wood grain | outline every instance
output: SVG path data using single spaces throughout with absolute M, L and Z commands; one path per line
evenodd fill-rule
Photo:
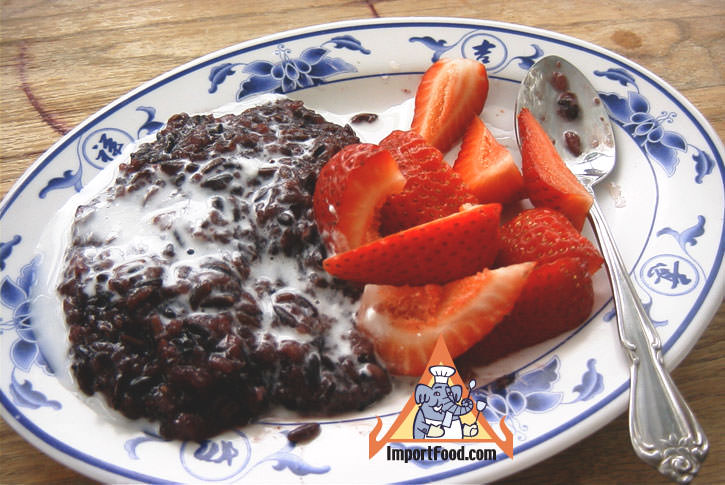
M 725 2 L 660 0 L 644 2 L 613 0 L 565 2 L 440 0 L 434 3 L 417 0 L 290 0 L 283 2 L 245 2 L 237 0 L 194 1 L 174 0 L 80 1 L 2 0 L 0 8 L 0 196 L 5 194 L 31 163 L 66 132 L 110 102 L 148 80 L 186 62 L 229 45 L 284 30 L 337 20 L 400 16 L 446 16 L 482 18 L 546 28 L 603 46 L 648 68 L 685 95 L 713 126 L 722 139 L 725 135 Z M 502 483 L 667 483 L 653 470 L 639 462 L 629 444 L 625 415 L 582 441 L 546 461 L 506 479 Z M 691 353 L 672 374 L 707 431 L 711 442 L 711 452 L 697 483 L 721 483 L 725 472 L 722 459 L 725 448 L 725 413 L 723 409 L 725 349 L 725 306 L 719 312 Z M 0 420 L 0 483 L 94 483 L 40 453 Z

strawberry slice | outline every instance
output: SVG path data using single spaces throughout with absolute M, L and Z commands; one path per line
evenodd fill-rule
M 497 264 L 504 266 L 527 261 L 547 262 L 566 256 L 576 256 L 584 262 L 589 275 L 593 274 L 603 265 L 603 259 L 600 253 L 590 240 L 580 234 L 563 214 L 552 209 L 546 208 L 533 208 L 520 213 L 502 226 L 500 233 L 500 248 L 497 258 Z
M 528 109 L 524 108 L 518 113 L 518 127 L 521 143 L 522 169 L 525 188 L 530 199 L 535 206 L 541 206 L 553 208 L 561 212 L 570 219 L 575 228 L 581 231 L 585 219 L 593 202 L 593 198 L 576 178 L 564 163 L 544 129 Z
M 388 150 L 397 161 L 399 169 L 406 179 L 406 185 L 402 192 L 391 195 L 381 210 L 381 225 L 380 230 L 382 234 L 390 234 L 440 218 L 457 212 L 463 204 L 469 203 L 473 204 L 477 203 L 476 197 L 468 191 L 461 179 L 443 158 L 443 154 L 437 149 L 429 144 L 416 132 L 395 130 L 380 142 L 380 146 Z
M 386 199 L 392 194 L 401 191 L 405 184 L 405 180 L 391 154 L 379 146 L 371 144 L 354 144 L 347 146 L 334 155 L 321 170 L 317 180 L 313 197 L 313 208 L 316 222 L 323 241 L 330 253 L 343 252 L 379 238 L 379 212 Z
M 499 143 L 481 119 L 476 116 L 472 120 L 465 132 L 460 150 L 453 166 L 454 170 L 460 175 L 465 185 L 478 199 L 479 203 L 498 202 L 504 204 L 519 200 L 522 196 L 524 184 L 522 175 L 515 163 L 512 155 L 504 146 Z
M 529 277 L 511 313 L 485 337 L 464 354 L 458 362 L 461 366 L 487 364 L 515 351 L 531 346 L 575 328 L 586 320 L 592 310 L 594 298 L 592 282 L 584 263 L 576 257 L 564 257 L 545 263 L 539 263 Z
M 477 272 L 493 264 L 498 248 L 498 234 L 501 209 L 500 204 L 490 204 L 470 207 L 458 213 L 390 235 L 324 260 L 323 267 L 330 273 L 339 278 L 364 283 L 391 285 L 420 285 L 432 283 L 442 284 Z
M 463 134 L 470 120 L 482 111 L 488 92 L 488 80 L 486 70 L 483 64 L 474 60 L 473 59 L 441 59 L 430 66 L 424 74 L 416 92 L 414 111 L 411 129 L 417 132 L 432 145 L 444 152 L 448 151 Z
M 481 272 L 443 285 L 405 286 L 366 285 L 357 315 L 357 327 L 371 339 L 377 352 L 391 373 L 396 374 L 421 376 L 439 334 L 443 335 L 450 353 L 454 358 L 467 350 L 492 330 L 513 307 L 535 263 L 523 263 L 493 270 L 485 269 Z

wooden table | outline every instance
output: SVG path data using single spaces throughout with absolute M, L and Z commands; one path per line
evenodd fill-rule
M 692 101 L 724 139 L 725 133 L 725 3 L 721 0 L 699 1 L 666 0 L 646 1 L 602 0 L 551 3 L 538 0 L 440 0 L 434 3 L 417 0 L 369 0 L 365 1 L 291 0 L 280 2 L 251 2 L 235 0 L 194 1 L 174 0 L 80 1 L 2 0 L 1 20 L 0 163 L 0 195 L 4 195 L 27 167 L 63 134 L 102 107 L 143 82 L 199 56 L 236 43 L 283 30 L 336 20 L 398 16 L 457 16 L 513 22 L 553 30 L 601 45 L 633 60 L 661 76 Z M 659 475 L 636 458 L 629 444 L 626 416 L 622 416 L 597 433 L 552 458 L 503 481 L 509 483 L 666 483 Z M 711 451 L 698 483 L 722 482 L 725 472 L 722 459 L 725 448 L 725 411 L 721 402 L 725 395 L 725 305 L 719 312 L 692 352 L 674 372 L 674 378 L 710 436 Z M 37 451 L 0 420 L 0 483 L 94 483 Z

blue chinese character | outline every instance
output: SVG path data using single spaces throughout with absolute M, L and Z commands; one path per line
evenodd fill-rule
M 672 290 L 680 284 L 687 285 L 692 281 L 686 275 L 679 272 L 679 261 L 674 261 L 672 270 L 669 269 L 665 263 L 657 263 L 648 270 L 647 275 L 649 277 L 656 277 L 654 284 L 658 284 L 661 280 L 670 281 Z
M 99 150 L 95 160 L 100 160 L 105 163 L 110 161 L 117 155 L 121 154 L 124 145 L 116 142 L 113 138 L 109 137 L 105 134 L 102 134 L 98 143 L 91 147 L 95 150 Z
M 485 64 L 489 62 L 489 55 L 492 49 L 496 47 L 496 45 L 492 43 L 485 39 L 480 45 L 474 47 L 474 52 L 477 60 Z

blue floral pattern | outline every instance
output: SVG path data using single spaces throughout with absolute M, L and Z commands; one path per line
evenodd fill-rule
M 670 177 L 674 175 L 680 161 L 679 155 L 688 151 L 688 143 L 679 133 L 665 129 L 665 124 L 672 124 L 677 115 L 674 111 L 662 111 L 656 115 L 652 114 L 650 103 L 641 92 L 633 75 L 627 71 L 619 68 L 611 68 L 605 71 L 594 70 L 594 75 L 614 81 L 629 89 L 624 96 L 616 93 L 600 93 L 600 97 L 607 107 L 613 120 L 627 132 L 638 145 L 647 158 L 656 162 Z M 692 156 L 696 173 L 695 182 L 701 184 L 704 178 L 712 172 L 716 162 L 711 154 L 695 146 L 691 146 L 695 152 Z
M 210 63 L 204 60 L 120 101 L 66 139 L 27 180 L 2 210 L 12 222 L 18 205 L 30 201 L 47 208 L 64 198 L 46 202 L 47 195 L 63 189 L 80 190 L 93 171 L 110 163 L 130 141 L 154 133 L 163 127 L 153 105 L 175 79 L 194 80 L 200 105 L 218 106 L 220 88 L 239 99 L 263 92 L 283 93 L 347 79 L 368 78 L 372 73 L 361 67 L 374 45 L 377 26 L 360 29 L 336 29 L 326 42 L 319 43 L 321 33 L 283 37 L 274 44 L 241 49 L 233 54 L 224 53 Z M 661 109 L 657 91 L 668 92 L 636 69 L 606 68 L 607 54 L 599 54 L 595 62 L 604 66 L 594 74 L 613 86 L 601 96 L 616 123 L 633 139 L 657 172 L 680 183 L 702 184 L 720 176 L 722 160 L 714 145 L 696 146 L 688 141 L 691 132 L 699 131 L 707 140 L 711 136 L 699 122 L 682 115 L 688 107 Z M 492 424 L 504 416 L 519 441 L 535 442 L 541 437 L 532 430 L 540 424 L 537 415 L 559 423 L 563 413 L 569 421 L 579 419 L 579 409 L 589 410 L 606 404 L 618 396 L 614 391 L 623 382 L 600 355 L 569 365 L 568 354 L 548 356 L 543 364 L 530 364 L 522 370 L 472 391 L 472 397 L 489 402 L 483 413 Z M 6 351 L 2 403 L 12 414 L 42 427 L 48 408 L 72 412 L 77 403 L 69 401 L 61 404 L 43 378 L 51 372 L 39 349 L 30 324 L 29 293 L 34 275 L 35 259 L 19 269 L 16 260 L 30 261 L 34 241 L 23 229 L 7 229 L 0 244 L 0 307 L 3 311 L 0 332 Z M 242 432 L 226 434 L 203 443 L 171 443 L 152 433 L 144 433 L 125 441 L 120 458 L 147 462 L 157 456 L 152 448 L 174 446 L 182 464 L 169 462 L 169 469 L 149 477 L 140 475 L 139 469 L 113 461 L 108 453 L 92 455 L 91 467 L 117 472 L 136 481 L 161 481 L 177 472 L 189 480 L 240 480 L 254 470 L 260 473 L 277 469 L 283 480 L 314 474 L 333 474 L 331 465 L 307 462 L 287 439 L 276 449 L 253 446 Z M 473 58 L 486 65 L 487 71 L 505 81 L 514 81 L 552 46 L 584 57 L 590 54 L 552 38 L 488 26 L 478 28 L 458 25 L 418 26 L 397 37 L 400 46 L 422 66 L 445 56 Z M 655 233 L 661 241 L 672 241 L 671 260 L 652 262 L 652 282 L 659 278 L 658 285 L 691 284 L 695 281 L 683 259 L 694 265 L 700 275 L 698 290 L 709 291 L 715 270 L 693 258 L 695 245 L 721 231 L 722 220 L 696 215 L 709 213 L 705 207 L 690 220 L 674 219 Z M 695 177 L 685 180 L 680 173 L 690 159 Z M 80 449 L 73 457 L 87 464 L 88 449 Z M 64 439 L 53 430 L 45 441 L 60 440 Z M 272 439 L 279 437 L 271 427 L 264 429 Z M 648 313 L 660 300 L 645 302 Z M 399 74 L 395 71 L 374 71 L 374 75 Z M 90 133 L 108 126 L 91 140 Z M 30 411 L 44 407 L 45 414 Z M 448 476 L 466 472 L 454 470 Z M 611 311 L 603 319 L 613 318 Z
M 12 364 L 10 390 L 13 401 L 20 407 L 35 409 L 42 407 L 61 408 L 61 404 L 54 400 L 49 400 L 43 393 L 36 391 L 30 379 L 19 382 L 17 372 L 30 373 L 34 366 L 40 367 L 46 374 L 52 375 L 53 373 L 44 357 L 40 351 L 32 326 L 30 302 L 30 290 L 35 281 L 38 257 L 22 267 L 17 278 L 13 280 L 5 275 L 0 282 L 0 304 L 12 311 L 12 318 L 8 321 L 0 320 L 0 335 L 9 331 L 14 331 L 18 337 L 10 347 L 10 360 Z
M 505 422 L 513 431 L 518 442 L 526 440 L 527 425 L 521 421 L 525 413 L 544 413 L 552 410 L 561 404 L 571 404 L 581 401 L 587 401 L 604 391 L 604 378 L 596 369 L 596 359 L 588 359 L 587 369 L 582 375 L 581 382 L 571 390 L 579 395 L 569 402 L 563 403 L 564 392 L 553 389 L 560 376 L 560 359 L 555 355 L 540 367 L 505 376 L 485 386 L 475 388 L 470 395 L 477 401 L 485 401 L 487 405 L 483 413 L 488 422 L 497 423 L 505 416 Z
M 293 452 L 296 445 L 287 439 L 287 431 L 280 432 L 286 442 L 280 449 L 259 459 L 250 466 L 252 455 L 252 448 L 248 437 L 242 432 L 237 430 L 232 433 L 230 438 L 225 435 L 205 440 L 199 443 L 186 441 L 179 444 L 182 466 L 191 476 L 198 480 L 216 481 L 242 478 L 248 475 L 256 468 L 270 462 L 274 471 L 282 471 L 287 470 L 298 476 L 303 476 L 311 474 L 325 474 L 332 468 L 328 465 L 312 465 Z M 172 443 L 153 433 L 145 431 L 143 435 L 127 440 L 124 445 L 126 452 L 131 459 L 136 460 L 140 459 L 136 448 L 145 443 Z
M 215 93 L 220 85 L 237 72 L 238 67 L 247 77 L 240 85 L 235 99 L 240 100 L 252 95 L 272 92 L 282 94 L 323 84 L 327 78 L 343 73 L 356 72 L 356 67 L 340 58 L 330 56 L 330 50 L 322 46 L 329 45 L 337 49 L 346 49 L 367 55 L 371 52 L 363 47 L 362 43 L 350 35 L 332 37 L 320 46 L 304 49 L 298 57 L 292 57 L 293 51 L 283 44 L 278 44 L 275 54 L 280 60 L 276 62 L 259 60 L 248 63 L 223 63 L 212 67 L 208 78 L 211 84 L 208 93 Z
M 458 47 L 460 51 L 460 56 L 474 59 L 486 65 L 488 73 L 495 73 L 503 70 L 512 63 L 517 62 L 519 68 L 525 71 L 529 69 L 544 52 L 542 48 L 536 44 L 530 44 L 533 51 L 529 56 L 515 56 L 509 59 L 507 46 L 498 36 L 478 30 L 474 30 L 467 33 L 451 44 L 443 39 L 436 39 L 430 36 L 411 37 L 408 42 L 421 44 L 433 51 L 431 62 L 436 62 L 445 54 Z
M 135 110 L 145 114 L 146 118 L 137 131 L 135 138 L 122 129 L 110 127 L 96 130 L 85 135 L 77 142 L 77 159 L 78 167 L 74 170 L 70 169 L 63 171 L 62 175 L 49 179 L 45 186 L 39 191 L 38 198 L 45 199 L 49 192 L 62 189 L 72 188 L 78 193 L 83 187 L 83 173 L 84 163 L 96 169 L 102 169 L 121 155 L 125 144 L 160 130 L 165 123 L 155 120 L 156 109 L 149 106 L 138 106 Z

